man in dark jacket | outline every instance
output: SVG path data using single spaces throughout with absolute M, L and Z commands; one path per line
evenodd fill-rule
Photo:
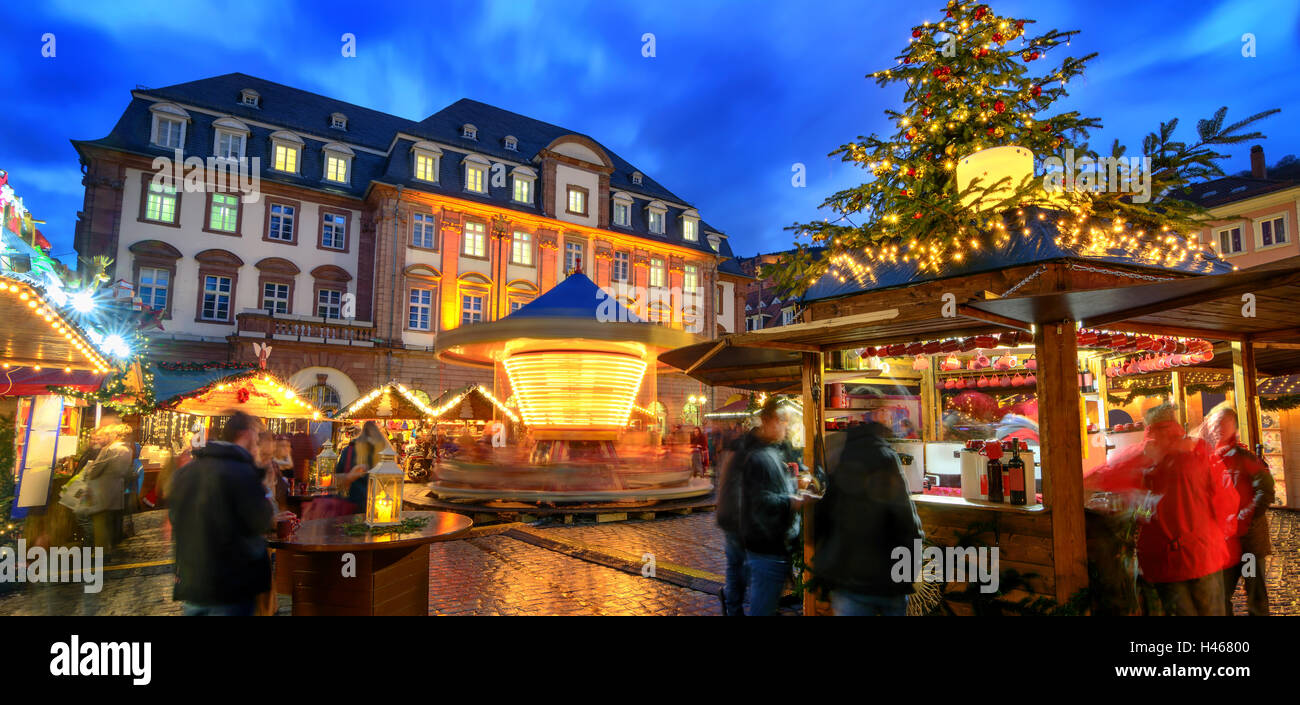
M 257 419 L 241 412 L 232 412 L 220 438 L 194 451 L 194 461 L 177 470 L 172 487 L 169 514 L 174 531 L 177 581 L 173 598 L 184 602 L 185 616 L 246 616 L 254 614 L 256 596 L 270 590 L 271 568 L 265 537 L 272 525 L 273 503 L 262 480 L 255 456 L 262 425 Z
M 898 582 L 891 578 L 895 548 L 902 546 L 911 551 L 915 541 L 923 536 L 920 520 L 908 492 L 898 457 L 885 440 L 890 434 L 889 429 L 879 422 L 849 428 L 839 464 L 829 476 L 827 493 L 816 509 L 814 573 L 830 587 L 833 612 L 839 616 L 880 615 L 905 615 L 908 596 L 914 590 L 910 582 Z
M 738 468 L 742 475 L 738 502 L 739 534 L 746 553 L 747 587 L 751 616 L 775 615 L 782 591 L 791 574 L 791 557 L 800 529 L 800 510 L 805 500 L 798 493 L 797 480 L 786 463 L 781 444 L 786 436 L 791 410 L 789 406 L 778 406 L 775 397 L 770 397 L 760 413 L 760 426 L 751 432 L 749 446 Z
M 733 439 L 719 455 L 716 520 L 724 535 L 726 566 L 725 586 L 722 595 L 724 616 L 743 616 L 743 606 L 747 579 L 745 550 L 740 538 L 740 484 L 741 468 L 750 447 L 754 442 L 754 432 Z

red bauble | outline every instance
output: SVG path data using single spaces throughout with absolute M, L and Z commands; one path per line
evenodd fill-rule
M 909 167 L 907 171 L 907 175 L 910 177 L 914 177 L 915 175 L 915 170 L 916 169 Z
M 1031 93 L 1034 97 L 1038 97 L 1042 94 L 1042 89 L 1040 85 L 1034 85 L 1031 89 Z
M 976 9 L 975 14 L 975 19 L 981 19 L 988 11 L 987 7 L 981 6 Z
M 1000 113 L 1004 112 L 1006 107 L 1004 101 L 1000 100 L 996 100 L 993 106 L 995 112 Z
M 923 215 L 919 212 L 918 212 L 914 214 L 913 219 L 921 219 Z
M 1004 41 L 1003 35 L 999 33 L 994 33 L 992 36 L 993 41 L 1000 43 Z

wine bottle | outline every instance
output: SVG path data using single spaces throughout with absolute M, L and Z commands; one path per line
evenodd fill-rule
M 986 468 L 986 473 L 988 480 L 988 501 L 1001 503 L 1003 499 L 1003 467 L 1000 460 L 1001 454 L 1001 445 L 996 441 L 987 441 L 985 445 L 985 453 L 989 459 Z
M 1026 478 L 1024 461 L 1020 458 L 1020 443 L 1015 439 L 1011 440 L 1012 457 L 1005 463 L 1008 470 L 1008 480 L 1007 491 L 1010 505 L 1026 506 L 1027 500 L 1025 482 Z

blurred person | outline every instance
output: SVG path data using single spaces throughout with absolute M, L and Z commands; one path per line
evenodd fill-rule
M 291 442 L 287 435 L 279 435 L 274 437 L 273 453 L 271 463 L 284 479 L 291 481 L 296 478 Z
M 275 516 L 273 500 L 263 482 L 263 474 L 256 465 L 262 425 L 254 416 L 232 410 L 218 440 L 212 440 L 194 451 L 194 461 L 178 469 L 173 480 L 169 516 L 173 525 L 177 579 L 173 598 L 182 602 L 185 616 L 250 616 L 255 613 L 257 597 L 271 590 L 271 566 L 265 534 L 272 528 Z
M 82 472 L 90 463 L 94 461 L 107 443 L 107 439 L 103 427 L 92 431 L 89 437 L 87 446 L 78 455 L 75 464 L 75 469 L 74 474 Z
M 911 581 L 899 582 L 891 578 L 895 549 L 901 546 L 913 551 L 914 542 L 924 536 L 920 520 L 910 496 L 899 458 L 887 441 L 892 431 L 880 422 L 850 426 L 845 433 L 844 447 L 837 464 L 829 475 L 827 492 L 816 508 L 814 573 L 830 590 L 830 600 L 836 616 L 902 616 L 906 614 L 908 595 L 914 591 Z
M 315 458 L 319 451 L 311 434 L 304 432 L 297 432 L 291 436 L 290 441 L 291 454 L 294 470 L 294 477 L 300 482 L 309 481 L 311 468 Z
M 757 443 L 755 432 L 733 438 L 722 454 L 718 471 L 716 521 L 724 536 L 724 552 L 726 564 L 724 589 L 721 595 L 724 616 L 744 616 L 743 607 L 747 581 L 745 548 L 740 538 L 740 506 L 741 464 L 751 445 Z
M 370 469 L 380 462 L 380 452 L 393 449 L 377 423 L 373 420 L 365 422 L 357 436 L 348 444 L 340 455 L 335 468 L 335 476 L 339 489 L 339 493 L 355 505 L 354 511 L 359 514 L 365 511 L 368 488 L 367 476 Z
M 94 545 L 104 548 L 106 552 L 111 551 L 121 538 L 121 519 L 125 504 L 126 483 L 132 472 L 134 460 L 132 449 L 126 442 L 132 431 L 123 423 L 102 427 L 98 433 L 101 437 L 104 445 L 93 461 L 87 465 L 84 474 L 90 496 L 90 512 Z
M 750 442 L 739 462 L 738 468 L 741 473 L 738 503 L 740 540 L 745 550 L 747 578 L 746 592 L 750 605 L 750 614 L 756 616 L 775 615 L 785 583 L 791 576 L 791 557 L 801 526 L 800 510 L 805 500 L 797 494 L 800 484 L 789 470 L 781 445 L 786 437 L 792 411 L 790 407 L 778 404 L 772 396 L 764 405 L 759 416 L 759 425 L 751 434 Z
M 1274 480 L 1266 464 L 1239 442 L 1237 413 L 1230 406 L 1222 406 L 1212 411 L 1205 424 L 1208 436 L 1225 467 L 1225 480 L 1236 496 L 1236 530 L 1228 537 L 1229 561 L 1223 573 L 1224 583 L 1225 615 L 1233 615 L 1232 598 L 1239 581 L 1243 579 L 1243 561 L 1246 556 L 1253 556 L 1254 574 L 1244 577 L 1247 609 L 1249 616 L 1269 616 L 1269 606 L 1265 577 L 1266 557 L 1271 554 L 1267 510 L 1275 498 Z
M 1084 476 L 1085 490 L 1114 492 L 1129 497 L 1140 523 L 1137 543 L 1138 565 L 1143 579 L 1154 587 L 1165 615 L 1224 615 L 1224 580 L 1221 572 L 1228 564 L 1227 519 L 1236 501 L 1225 485 L 1222 461 L 1207 442 L 1188 437 L 1176 419 L 1176 407 L 1166 402 L 1147 411 L 1145 415 L 1145 441 L 1120 451 L 1115 459 Z

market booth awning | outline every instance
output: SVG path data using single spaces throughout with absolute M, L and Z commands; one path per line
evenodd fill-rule
M 202 416 L 222 416 L 233 410 L 241 411 L 260 418 L 301 419 L 320 419 L 321 413 L 291 385 L 266 370 L 246 370 L 213 379 L 197 387 L 170 397 L 162 397 L 158 407 L 174 412 Z
M 365 394 L 333 417 L 334 421 L 357 420 L 412 420 L 433 418 L 436 414 L 433 408 L 424 402 L 409 389 L 400 383 L 390 382 Z
M 519 419 L 517 414 L 489 392 L 475 383 L 459 390 L 447 390 L 433 402 L 433 416 L 442 422 L 471 420 L 482 421 L 504 418 L 517 422 Z
M 39 371 L 29 368 L 22 368 L 11 370 L 3 370 L 4 374 L 0 381 L 0 396 L 23 396 L 51 394 L 50 387 L 64 388 L 81 392 L 93 392 L 99 389 L 106 378 L 105 374 L 84 370 L 44 369 Z

